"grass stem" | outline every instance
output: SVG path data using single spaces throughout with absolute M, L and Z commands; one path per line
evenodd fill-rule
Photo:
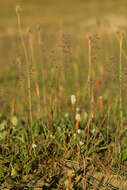
M 22 45 L 24 52 L 25 57 L 27 66 L 27 82 L 28 96 L 29 112 L 29 118 L 30 134 L 30 144 L 32 148 L 32 101 L 31 90 L 31 86 L 30 71 L 30 66 L 28 57 L 27 50 L 25 44 L 24 38 L 23 37 L 23 33 L 21 25 L 21 21 L 20 12 L 21 8 L 20 10 L 20 6 L 16 6 L 16 10 L 18 25 L 19 32 Z

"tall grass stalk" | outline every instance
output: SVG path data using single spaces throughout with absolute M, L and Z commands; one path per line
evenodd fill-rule
M 40 115 L 41 106 L 40 103 L 40 90 L 38 82 L 36 82 L 35 86 L 36 90 L 36 94 L 38 99 L 38 107 L 39 117 Z
M 15 97 L 14 97 L 11 102 L 10 109 L 10 121 L 12 121 L 12 118 L 14 114 L 15 108 Z
M 30 27 L 28 30 L 29 40 L 30 54 L 32 64 L 34 61 L 34 53 L 33 42 L 33 38 L 32 29 Z
M 100 115 L 102 118 L 103 114 L 103 100 L 102 96 L 99 97 L 100 109 Z
M 87 133 L 86 146 L 86 156 L 87 154 L 89 149 L 89 145 L 90 131 L 90 125 L 93 115 L 93 110 L 90 110 L 90 112 L 87 124 Z
M 123 126 L 123 118 L 122 103 L 122 55 L 123 41 L 123 33 L 120 33 L 120 45 L 119 43 L 120 47 L 120 52 L 119 67 L 119 96 L 120 100 L 119 98 L 120 104 L 120 128 L 124 127 Z
M 40 106 L 41 108 L 40 103 L 40 90 L 38 81 L 37 72 L 36 65 L 34 64 L 36 64 L 35 60 L 34 51 L 34 47 L 33 34 L 31 29 L 29 28 L 28 32 L 29 38 L 29 43 L 30 51 L 30 55 L 31 61 L 30 59 L 31 65 L 32 68 L 33 66 L 34 73 L 33 74 L 35 81 L 34 80 L 35 84 L 35 91 L 37 96 L 38 104 L 37 102 L 38 109 L 37 107 L 38 111 L 39 118 L 40 116 Z
M 91 100 L 91 66 L 92 62 L 91 51 L 91 37 L 89 37 L 88 40 L 88 68 L 89 66 L 88 75 L 88 89 L 89 97 Z
M 37 27 L 38 33 L 38 45 L 40 48 L 38 49 L 41 49 L 41 43 L 42 45 L 41 36 L 41 31 L 40 26 Z
M 29 118 L 30 134 L 30 145 L 32 145 L 32 101 L 31 90 L 31 86 L 30 71 L 30 65 L 28 56 L 27 51 L 25 44 L 24 38 L 23 37 L 23 33 L 21 25 L 21 19 L 20 14 L 21 10 L 20 6 L 16 6 L 16 10 L 18 25 L 19 33 L 22 45 L 24 52 L 25 57 L 27 66 L 27 80 L 28 96 L 29 112 Z

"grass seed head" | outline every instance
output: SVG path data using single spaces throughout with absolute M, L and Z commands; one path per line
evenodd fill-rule
M 36 144 L 32 144 L 32 148 L 34 149 L 38 146 Z
M 84 145 L 84 142 L 80 141 L 79 144 L 80 146 Z
M 79 113 L 76 113 L 75 119 L 76 121 L 80 121 L 81 119 L 81 117 Z
M 17 4 L 16 9 L 16 13 L 17 15 L 21 13 L 22 10 L 19 4 L 18 6 Z
M 81 129 L 78 129 L 77 132 L 79 134 L 81 134 Z
M 71 103 L 73 106 L 76 102 L 76 96 L 75 95 L 71 95 Z
M 76 110 L 77 114 L 78 113 L 80 112 L 80 108 L 77 107 Z

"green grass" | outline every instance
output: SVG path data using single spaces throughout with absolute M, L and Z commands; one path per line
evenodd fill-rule
M 106 1 L 104 2 L 92 0 L 88 2 L 80 1 L 67 1 L 67 4 L 56 1 L 31 1 L 21 1 L 23 11 L 16 16 L 15 10 L 15 6 L 21 2 L 15 1 L 8 1 L 8 6 L 2 3 L 0 9 L 1 30 L 0 35 L 0 108 L 0 181 L 1 189 L 64 189 L 126 189 L 126 183 L 127 171 L 126 167 L 127 161 L 127 113 L 126 109 L 127 105 L 127 85 L 126 71 L 127 53 L 126 55 L 127 44 L 126 25 L 118 25 L 115 19 L 120 18 L 119 23 L 123 23 L 126 17 L 125 8 L 126 1 Z M 75 95 L 76 99 L 76 104 L 71 104 L 71 95 Z M 75 119 L 77 114 L 81 114 L 79 120 Z M 21 18 L 21 24 L 16 20 Z M 105 19 L 109 16 L 110 19 Z

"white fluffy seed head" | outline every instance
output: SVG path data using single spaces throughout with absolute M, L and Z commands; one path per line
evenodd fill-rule
M 75 120 L 78 121 L 82 120 L 81 119 L 81 117 L 79 113 L 78 112 L 75 116 Z
M 38 146 L 36 144 L 32 144 L 32 148 L 34 149 Z
M 81 129 L 78 129 L 77 132 L 79 135 L 81 133 Z
M 71 95 L 71 103 L 73 106 L 76 102 L 76 96 L 75 95 Z
M 77 107 L 76 110 L 77 113 L 80 112 L 80 108 Z
M 79 143 L 81 146 L 84 145 L 84 144 L 81 140 Z

